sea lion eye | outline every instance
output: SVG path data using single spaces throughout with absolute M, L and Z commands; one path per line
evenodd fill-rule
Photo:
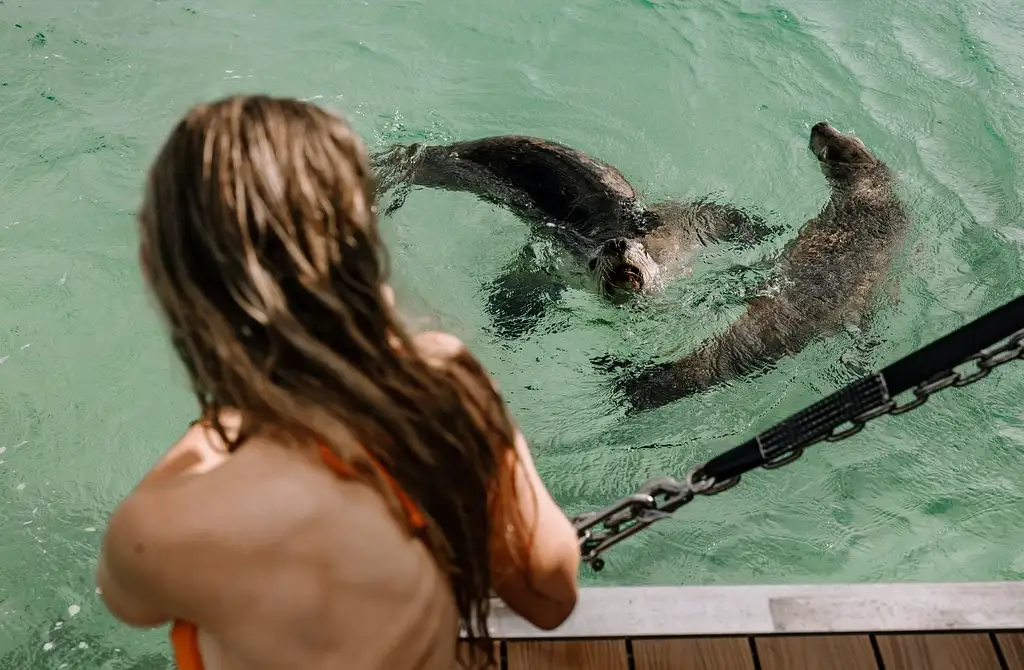
M 590 271 L 595 269 L 597 264 L 597 260 L 596 258 L 592 258 L 589 262 L 589 267 Z

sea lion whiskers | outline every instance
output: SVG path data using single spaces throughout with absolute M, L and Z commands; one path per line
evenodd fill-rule
M 663 283 L 660 266 L 652 258 L 640 240 L 632 238 L 619 237 L 608 240 L 596 250 L 587 264 L 588 276 L 600 295 L 612 298 L 631 293 L 649 293 L 661 290 Z

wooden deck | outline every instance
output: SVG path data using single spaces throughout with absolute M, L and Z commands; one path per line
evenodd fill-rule
M 498 607 L 491 633 L 499 638 L 500 670 L 1024 670 L 1024 582 L 976 584 L 928 584 L 584 589 L 577 612 L 557 631 L 540 631 Z
M 573 640 L 544 639 L 500 642 L 501 670 L 1024 670 L 1024 632 L 976 633 L 962 633 L 803 635 L 648 638 Z

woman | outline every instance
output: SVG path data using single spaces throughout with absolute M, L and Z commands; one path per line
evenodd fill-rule
M 200 404 L 201 416 L 112 514 L 96 575 L 106 606 L 120 621 L 142 628 L 173 622 L 171 637 L 181 670 L 361 668 L 453 668 L 459 626 L 490 652 L 486 623 L 491 589 L 515 611 L 543 629 L 557 627 L 576 605 L 579 551 L 575 532 L 538 478 L 528 449 L 485 371 L 456 338 L 436 332 L 413 337 L 403 329 L 390 300 L 384 251 L 378 234 L 373 181 L 363 143 L 344 121 L 302 101 L 243 95 L 194 108 L 174 129 L 150 172 L 141 218 L 141 263 Z

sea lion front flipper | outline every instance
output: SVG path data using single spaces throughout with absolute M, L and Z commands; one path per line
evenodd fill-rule
M 883 288 L 883 292 L 889 299 L 893 305 L 899 305 L 901 294 L 901 284 L 899 276 L 893 275 L 885 281 Z
M 718 240 L 744 246 L 752 246 L 762 242 L 785 231 L 784 226 L 774 226 L 770 224 L 758 213 L 746 211 L 732 205 L 723 205 L 715 203 L 715 207 L 718 211 L 719 227 L 712 232 L 718 235 Z
M 724 204 L 705 199 L 700 199 L 688 202 L 664 201 L 652 204 L 649 208 L 663 223 L 677 226 L 689 234 L 693 242 L 706 246 L 721 242 L 726 242 L 744 246 L 752 246 L 785 231 L 784 227 L 771 225 L 758 213 L 747 211 L 731 204 Z
M 606 355 L 592 357 L 589 362 L 596 368 L 604 372 L 613 373 L 621 369 L 631 368 L 635 362 L 629 359 L 621 358 L 613 354 L 604 354 Z
M 371 155 L 371 164 L 379 184 L 378 196 L 402 184 L 472 193 L 483 200 L 507 209 L 519 217 L 535 224 L 554 223 L 571 228 L 575 234 L 592 237 L 601 224 L 635 202 L 636 190 L 617 169 L 583 152 L 556 142 L 522 136 L 509 135 L 490 137 L 441 145 L 396 145 Z
M 738 263 L 708 273 L 708 282 L 702 284 L 700 292 L 694 296 L 694 307 L 707 308 L 717 311 L 723 310 L 740 302 L 749 302 L 757 298 L 766 288 L 766 281 L 776 266 L 776 259 L 772 257 L 763 257 L 748 264 Z
M 526 245 L 503 269 L 500 275 L 485 286 L 487 311 L 490 315 L 495 333 L 503 339 L 518 339 L 531 333 L 544 317 L 549 306 L 558 301 L 566 286 L 558 278 L 536 264 L 533 250 Z

